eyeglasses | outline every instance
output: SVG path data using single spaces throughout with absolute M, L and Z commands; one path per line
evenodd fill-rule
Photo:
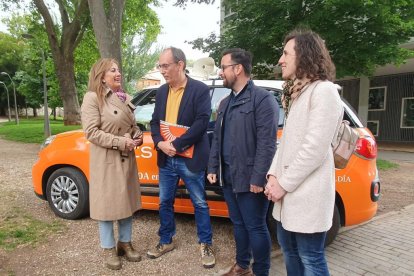
M 164 70 L 168 70 L 168 69 L 170 66 L 171 65 L 177 62 L 171 62 L 173 63 L 158 64 L 157 63 L 156 68 Z
M 235 64 L 221 65 L 220 68 L 223 72 L 226 68 L 233 66 L 239 65 L 239 63 L 235 63 Z

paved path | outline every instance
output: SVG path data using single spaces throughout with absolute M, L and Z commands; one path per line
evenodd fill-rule
M 414 275 L 414 204 L 406 207 L 399 211 L 392 212 L 379 216 L 364 224 L 353 227 L 343 228 L 335 240 L 326 250 L 329 268 L 331 275 L 394 275 Z M 270 275 L 286 275 L 283 258 L 279 250 L 273 254 Z
M 389 150 L 381 150 L 379 151 L 378 152 L 378 158 L 381 159 L 392 161 L 400 161 L 414 163 L 414 153 L 412 152 L 408 152 Z
M 326 250 L 329 268 L 332 275 L 414 275 L 414 203 L 399 211 L 391 212 L 374 218 L 366 223 L 351 227 L 342 228 L 336 239 Z M 380 150 L 378 154 L 379 158 L 392 161 L 414 162 L 414 153 L 401 151 L 389 150 Z M 278 250 L 272 253 L 271 275 L 286 275 L 286 273 L 281 252 Z

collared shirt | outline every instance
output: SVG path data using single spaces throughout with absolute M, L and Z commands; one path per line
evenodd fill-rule
M 166 112 L 165 121 L 170 123 L 177 124 L 178 114 L 180 105 L 183 95 L 185 89 L 185 85 L 184 85 L 175 90 L 170 86 L 169 89 L 166 107 Z

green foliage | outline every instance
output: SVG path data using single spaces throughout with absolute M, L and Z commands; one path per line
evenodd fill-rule
M 225 29 L 220 37 L 210 36 L 203 39 L 198 39 L 192 42 L 195 47 L 209 52 L 217 60 L 223 48 L 240 47 L 250 50 L 253 54 L 255 63 L 277 64 L 282 48 L 283 39 L 286 34 L 297 27 L 309 28 L 320 34 L 325 40 L 330 51 L 337 68 L 337 78 L 348 75 L 359 76 L 372 74 L 376 66 L 391 63 L 400 64 L 411 54 L 408 50 L 400 48 L 398 45 L 407 41 L 414 36 L 414 0 L 379 1 L 353 0 L 348 1 L 338 0 L 321 1 L 317 0 L 310 1 L 286 0 L 279 1 L 267 0 L 226 0 L 224 3 L 227 10 L 231 12 L 226 19 Z
M 160 53 L 160 49 L 151 49 L 161 29 L 157 15 L 150 7 L 149 4 L 158 5 L 158 1 L 138 0 L 130 0 L 126 2 L 122 25 L 122 35 L 123 39 L 122 48 L 122 68 L 126 91 L 130 93 L 135 93 L 134 83 L 146 74 L 149 70 L 153 68 Z
M 56 76 L 53 60 L 48 57 L 50 52 L 46 34 L 42 25 L 38 14 L 32 13 L 33 14 L 18 15 L 14 14 L 5 21 L 8 25 L 11 37 L 17 41 L 15 48 L 21 50 L 17 55 L 16 53 L 14 62 L 15 66 L 13 79 L 14 79 L 18 93 L 24 96 L 24 102 L 19 105 L 34 108 L 39 108 L 43 103 L 43 83 L 42 60 L 42 50 L 45 55 L 45 63 L 47 80 L 48 98 L 50 107 L 62 106 L 62 101 L 59 94 L 59 87 Z M 29 34 L 34 38 L 30 39 L 24 38 L 25 34 Z
M 127 37 L 134 36 L 139 36 L 146 37 L 142 40 L 150 41 L 154 41 L 157 37 L 162 27 L 159 24 L 159 20 L 156 13 L 151 8 L 149 4 L 158 5 L 158 0 L 129 0 L 125 2 L 124 14 L 122 24 L 123 47 L 125 45 Z
M 0 70 L 7 72 L 15 72 L 21 59 L 21 55 L 22 49 L 19 45 L 18 40 L 12 36 L 6 33 L 0 32 L 0 47 L 1 51 L 0 60 Z
M 134 40 L 133 36 L 125 38 L 127 46 L 123 48 L 123 71 L 124 79 L 126 83 L 126 90 L 130 93 L 134 94 L 136 92 L 134 86 L 135 82 L 141 78 L 150 70 L 154 67 L 161 51 L 161 49 L 156 48 L 155 51 L 151 52 L 151 48 L 154 40 L 151 40 L 147 37 L 143 37 L 137 44 Z
M 212 4 L 216 1 L 214 0 L 176 0 L 176 3 L 173 5 L 185 8 L 189 2 L 192 3 L 196 3 L 198 4 L 203 3 L 208 4 Z
M 64 227 L 61 221 L 46 222 L 32 217 L 20 209 L 14 207 L 12 210 L 2 215 L 0 226 L 0 248 L 10 251 L 20 245 L 30 245 L 34 246 L 40 242 L 46 240 L 52 234 L 62 230 Z
M 377 166 L 378 170 L 383 171 L 391 169 L 398 168 L 399 166 L 398 164 L 390 161 L 379 159 L 377 159 Z
M 44 133 L 44 123 L 43 119 L 21 119 L 19 125 L 15 125 L 14 122 L 8 122 L 0 124 L 0 137 L 8 140 L 29 143 L 41 143 L 45 140 Z M 51 120 L 50 122 L 51 132 L 53 135 L 67 131 L 79 129 L 82 127 L 78 125 L 64 126 L 62 120 Z
M 90 69 L 95 62 L 100 58 L 96 40 L 92 29 L 85 32 L 79 45 L 75 51 L 75 82 L 78 94 L 78 99 L 81 100 L 83 99 L 83 95 L 86 93 L 88 81 L 89 73 Z
M 0 33 L 0 47 L 1 51 L 0 58 L 0 72 L 5 72 L 9 74 L 12 79 L 14 79 L 14 73 L 19 66 L 22 61 L 22 49 L 19 45 L 19 41 L 11 35 L 1 32 Z M 4 82 L 9 92 L 10 105 L 12 109 L 14 107 L 13 92 L 13 86 L 8 76 L 0 75 L 0 81 Z M 7 109 L 7 94 L 4 86 L 0 83 L 0 109 Z M 16 81 L 14 80 L 16 88 L 17 101 L 17 105 L 21 106 L 23 102 L 20 98 L 19 93 L 17 86 Z

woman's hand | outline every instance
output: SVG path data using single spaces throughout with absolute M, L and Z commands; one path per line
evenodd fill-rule
M 279 183 L 276 177 L 272 175 L 270 175 L 268 179 L 268 183 L 266 184 L 264 193 L 268 198 L 268 200 L 272 200 L 274 202 L 278 201 L 287 193 L 282 187 Z
M 126 141 L 125 148 L 130 151 L 134 150 L 134 149 L 136 146 L 136 140 L 134 140 L 130 138 L 126 138 Z
M 135 147 L 141 146 L 143 143 L 143 134 L 141 133 L 142 134 L 137 137 L 133 139 L 135 143 Z

